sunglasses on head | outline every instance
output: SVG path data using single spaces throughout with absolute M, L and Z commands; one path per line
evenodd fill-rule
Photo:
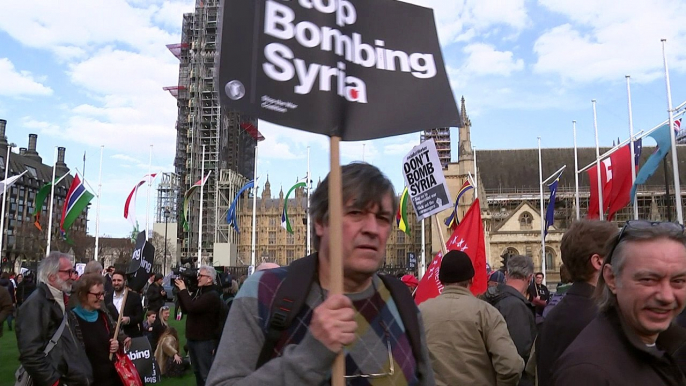
M 679 233 L 683 233 L 685 228 L 682 224 L 670 222 L 665 222 L 642 220 L 628 220 L 621 229 L 607 255 L 605 264 L 610 264 L 611 262 L 614 251 L 622 240 L 629 232 L 637 230 L 644 230 L 654 228 L 658 228 L 670 232 Z

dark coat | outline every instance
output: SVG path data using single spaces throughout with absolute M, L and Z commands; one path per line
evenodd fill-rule
M 133 291 L 129 290 L 127 296 L 126 301 L 123 307 L 123 316 L 130 317 L 130 322 L 125 325 L 122 323 L 123 332 L 128 336 L 132 338 L 142 336 L 140 328 L 140 324 L 143 320 L 145 315 L 144 314 L 140 295 Z M 116 324 L 119 315 L 113 303 L 113 293 L 109 293 L 105 298 L 105 302 L 107 306 L 110 315 Z
M 677 361 L 686 347 L 686 330 L 678 326 L 674 325 L 659 335 L 655 348 L 651 349 L 641 342 L 637 336 L 626 327 L 615 310 L 611 310 L 601 313 L 584 329 L 556 362 L 553 372 L 552 385 L 558 386 L 577 385 L 605 385 L 609 386 L 640 385 L 686 385 L 686 378 L 680 369 Z
M 0 287 L 0 338 L 3 334 L 3 325 L 8 316 L 12 314 L 14 307 L 12 303 L 10 294 L 4 287 Z
M 57 344 L 46 357 L 43 352 L 47 344 L 61 324 L 64 314 L 60 306 L 56 301 L 46 284 L 40 283 L 34 292 L 24 303 L 19 311 L 16 323 L 17 344 L 19 352 L 19 360 L 26 370 L 32 377 L 36 385 L 52 385 L 59 380 L 63 383 L 72 386 L 90 385 L 93 379 L 92 370 L 90 363 L 85 353 L 85 346 L 76 338 L 72 328 L 66 326 Z
M 147 301 L 148 306 L 148 310 L 151 310 L 157 313 L 161 307 L 165 304 L 166 296 L 162 295 L 162 290 L 163 290 L 162 286 L 156 283 L 152 283 L 148 288 L 146 294 Z
M 183 312 L 187 314 L 186 327 L 186 339 L 194 341 L 204 341 L 217 339 L 216 338 L 219 327 L 220 312 L 222 307 L 219 295 L 212 286 L 198 288 L 199 293 L 192 298 L 188 290 L 179 291 L 178 295 L 180 304 Z
M 585 282 L 576 282 L 568 289 L 564 298 L 548 313 L 544 322 L 541 326 L 536 343 L 536 358 L 538 382 L 539 386 L 548 386 L 551 382 L 553 367 L 556 361 L 579 334 L 597 315 L 597 307 L 592 297 L 595 287 Z
M 501 312 L 507 324 L 508 330 L 520 356 L 526 361 L 528 360 L 533 343 L 536 336 L 536 327 L 534 315 L 534 307 L 523 295 L 511 286 L 504 284 L 500 284 L 496 287 L 490 287 L 485 294 L 485 299 Z

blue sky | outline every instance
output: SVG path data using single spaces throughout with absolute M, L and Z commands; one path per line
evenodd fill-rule
M 472 143 L 479 149 L 534 148 L 540 135 L 543 147 L 572 147 L 572 120 L 577 120 L 578 146 L 594 146 L 592 99 L 596 99 L 600 145 L 611 145 L 613 140 L 629 137 L 625 75 L 631 75 L 634 124 L 636 131 L 651 128 L 668 117 L 661 39 L 666 38 L 674 107 L 686 99 L 686 25 L 683 21 L 686 3 L 678 0 L 625 0 L 621 1 L 553 0 L 411 0 L 416 4 L 434 8 L 440 40 L 456 101 L 464 95 L 472 125 Z M 97 190 L 100 147 L 104 145 L 101 234 L 118 237 L 126 234 L 131 227 L 123 217 L 123 202 L 134 185 L 147 172 L 152 143 L 152 171 L 173 171 L 175 140 L 176 100 L 161 88 L 177 84 L 179 63 L 164 45 L 179 41 L 183 13 L 193 11 L 194 1 L 117 0 L 99 1 L 70 1 L 68 7 L 51 0 L 38 0 L 30 2 L 0 2 L 0 119 L 6 119 L 8 140 L 26 148 L 29 133 L 38 133 L 38 152 L 51 164 L 55 145 L 67 147 L 66 161 L 72 170 L 82 169 L 83 152 L 87 152 L 86 179 Z M 315 181 L 328 171 L 328 138 L 260 122 L 260 129 L 267 139 L 261 143 L 258 174 L 268 176 L 275 196 L 282 186 L 285 192 L 307 169 L 307 146 L 311 147 L 311 170 Z M 384 169 L 400 190 L 402 157 L 419 141 L 419 133 L 383 139 L 342 144 L 341 163 L 363 159 Z M 145 194 L 139 194 L 137 210 L 140 223 L 145 219 Z M 457 129 L 453 129 L 453 159 L 457 159 Z M 94 211 L 89 220 L 89 233 L 94 234 Z

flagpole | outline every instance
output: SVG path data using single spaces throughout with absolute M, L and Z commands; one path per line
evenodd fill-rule
M 477 163 L 476 146 L 472 146 L 473 151 L 474 169 L 474 199 L 476 200 L 478 197 L 478 184 L 477 186 L 478 181 L 477 168 Z
M 0 254 L 5 255 L 2 252 L 3 248 L 3 244 L 5 236 L 4 228 L 4 224 L 6 205 L 7 197 L 6 193 L 7 189 L 7 183 L 9 168 L 9 161 L 12 147 L 16 146 L 13 142 L 7 145 L 7 153 L 5 161 L 5 169 L 3 185 L 2 206 L 0 220 Z
M 50 254 L 51 249 L 52 231 L 52 224 L 54 204 L 54 192 L 56 183 L 55 182 L 55 177 L 57 157 L 57 147 L 55 147 L 55 151 L 53 167 L 52 173 L 50 202 L 49 211 L 49 218 L 47 238 L 46 256 Z
M 636 178 L 636 164 L 634 142 L 634 133 L 632 111 L 631 95 L 630 82 L 630 75 L 626 75 L 627 90 L 628 102 L 628 115 L 629 119 L 630 139 L 631 168 L 632 186 L 634 185 Z M 632 203 L 633 203 L 633 207 L 634 219 L 638 219 L 638 211 L 637 196 L 634 196 Z
M 666 39 L 661 39 L 662 44 L 663 58 L 664 65 L 668 107 L 668 112 L 669 118 L 668 125 L 670 133 L 672 160 L 674 186 L 675 190 L 675 204 L 677 212 L 678 223 L 683 224 L 682 199 L 681 194 L 680 179 L 678 165 L 678 160 L 676 144 L 676 134 L 673 128 L 673 121 L 674 119 L 673 114 L 671 92 L 669 73 L 666 57 Z
M 152 181 L 150 177 L 151 176 L 151 172 L 152 154 L 153 145 L 150 145 L 149 164 L 148 177 L 148 184 L 146 204 L 146 215 L 145 230 L 146 240 L 150 239 L 149 238 L 148 228 L 149 226 L 149 215 L 150 199 L 151 185 Z
M 544 231 L 545 227 L 544 212 L 543 185 L 542 163 L 541 148 L 541 138 L 539 135 L 538 140 L 538 153 L 539 175 L 539 181 L 540 203 L 540 220 L 541 225 L 540 229 L 541 233 L 541 244 L 542 248 L 541 259 L 541 271 L 544 273 L 543 284 L 545 284 L 546 273 L 545 258 L 545 236 Z
M 99 242 L 99 221 L 101 202 L 102 173 L 102 164 L 104 145 L 101 145 L 100 159 L 99 174 L 99 178 L 97 200 L 96 221 L 95 226 L 96 224 L 95 235 L 95 243 L 94 260 L 98 262 L 98 258 L 99 252 L 98 254 Z
M 580 221 L 580 207 L 579 186 L 579 180 L 578 173 L 579 175 L 578 164 L 578 154 L 577 145 L 576 124 L 576 120 L 573 120 L 573 126 L 574 148 L 575 184 L 575 197 L 576 215 L 576 219 Z
M 306 189 L 307 195 L 306 214 L 307 218 L 306 235 L 307 239 L 306 246 L 306 255 L 310 256 L 311 247 L 311 243 L 310 238 L 311 240 L 310 217 L 310 187 L 311 183 L 310 168 L 310 145 L 307 148 L 307 174 Z
M 204 170 L 205 148 L 206 145 L 202 145 L 201 171 L 200 199 L 199 215 L 199 219 L 198 232 L 199 232 L 198 239 L 198 260 L 197 264 L 198 270 L 202 264 L 201 260 L 202 250 L 202 229 L 203 217 L 204 187 L 205 179 Z
M 420 274 L 419 279 L 420 279 L 424 276 L 426 269 L 426 254 L 425 227 L 425 223 L 423 218 L 421 221 L 421 259 Z
M 596 101 L 594 98 L 592 101 L 595 136 L 596 148 L 596 154 L 597 176 L 597 183 L 599 210 L 599 220 L 604 220 L 603 190 L 601 174 L 601 170 L 599 148 L 599 144 L 597 124 Z
M 254 175 L 253 196 L 252 219 L 251 251 L 251 269 L 249 269 L 249 273 L 253 273 L 255 268 L 256 260 L 256 210 L 257 188 L 258 147 L 259 142 L 256 142 L 255 146 L 254 169 Z

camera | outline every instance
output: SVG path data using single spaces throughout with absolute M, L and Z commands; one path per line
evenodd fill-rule
M 172 268 L 172 272 L 171 279 L 179 279 L 183 280 L 186 286 L 190 292 L 194 292 L 197 288 L 198 283 L 197 278 L 198 273 L 198 269 L 192 266 L 192 258 L 185 258 L 181 260 L 181 264 L 177 265 L 178 266 Z

